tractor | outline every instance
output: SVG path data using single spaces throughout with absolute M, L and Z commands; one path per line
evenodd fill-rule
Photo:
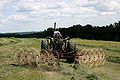
M 63 39 L 63 38 L 60 32 L 59 31 L 55 31 L 55 27 L 57 26 L 54 26 L 54 31 L 52 39 L 51 37 L 47 37 L 46 39 L 41 41 L 41 53 L 44 53 L 46 51 L 47 53 L 48 50 L 52 52 L 56 59 L 57 57 L 58 60 L 62 59 L 66 59 L 67 62 L 72 63 L 73 63 L 75 59 L 75 55 L 77 52 L 77 50 L 75 42 L 69 40 L 71 39 L 68 37 Z M 56 23 L 53 24 L 56 25 Z
M 53 37 L 46 37 L 46 39 L 42 40 L 41 39 L 40 47 L 41 45 L 41 50 L 39 52 L 35 52 L 37 50 L 21 48 L 20 49 L 15 51 L 15 54 L 14 61 L 18 63 L 27 64 L 31 66 L 34 65 L 37 67 L 47 67 L 51 69 L 56 68 L 58 68 L 60 64 L 61 63 L 59 63 L 61 59 L 67 60 L 65 61 L 68 63 L 76 63 L 82 65 L 80 66 L 89 67 L 93 67 L 97 66 L 104 65 L 104 64 L 106 60 L 106 51 L 104 49 L 100 48 L 85 49 L 78 51 L 77 46 L 76 48 L 76 43 L 72 41 L 71 41 L 69 37 L 65 38 L 64 39 L 59 31 L 56 31 L 56 23 L 54 23 L 54 26 Z M 35 53 L 36 54 L 33 54 L 33 50 Z

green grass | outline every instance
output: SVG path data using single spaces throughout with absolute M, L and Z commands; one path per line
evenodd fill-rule
M 76 42 L 78 49 L 91 48 L 102 48 L 106 50 L 108 54 L 106 55 L 111 56 L 120 56 L 120 42 L 107 41 L 103 41 L 91 40 L 82 40 L 84 39 L 74 38 L 76 39 L 71 39 Z
M 120 49 L 120 42 L 104 41 L 90 40 L 74 39 L 72 39 L 78 43 L 76 44 L 80 46 L 93 47 L 99 47 L 104 48 L 109 50 L 109 49 L 114 51 L 115 49 L 117 53 L 117 50 L 119 53 Z
M 0 41 L 0 46 L 4 46 L 13 44 L 17 44 L 17 43 L 21 42 L 21 40 L 13 38 L 9 39 L 8 37 L 7 39 L 1 38 Z
M 63 62 L 65 61 L 60 62 L 61 66 L 60 65 L 60 70 L 56 71 L 52 71 L 44 70 L 36 68 L 33 68 L 26 65 L 13 65 L 12 58 L 14 56 L 14 52 L 15 50 L 23 47 L 24 48 L 34 48 L 40 51 L 40 41 L 43 39 L 29 38 L 0 38 L 0 80 L 120 80 L 120 64 L 118 63 L 111 62 L 107 61 L 105 65 L 100 67 L 92 68 L 86 68 L 79 66 L 81 65 L 75 64 L 70 64 Z M 89 48 L 102 48 L 106 49 L 107 53 L 107 57 L 111 56 L 113 57 L 109 60 L 116 60 L 116 57 L 120 57 L 120 42 L 105 41 L 87 40 L 78 39 L 76 38 L 77 39 L 72 39 L 72 41 L 75 41 L 77 45 L 78 50 Z

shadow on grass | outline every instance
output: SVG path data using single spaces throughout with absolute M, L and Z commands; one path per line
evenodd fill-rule
M 14 64 L 8 64 L 14 66 L 18 66 L 20 65 Z
M 7 64 L 15 67 L 27 68 L 25 69 L 36 68 L 34 66 L 30 66 L 27 64 Z

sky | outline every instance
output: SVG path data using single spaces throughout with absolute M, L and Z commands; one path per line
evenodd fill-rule
M 57 27 L 69 27 L 73 25 L 80 24 L 82 25 L 91 24 L 95 26 L 99 26 L 108 25 L 115 22 L 120 21 L 120 0 L 0 0 L 0 33 L 14 32 L 18 32 L 35 31 L 42 31 L 48 28 L 49 27 L 53 27 L 53 23 L 55 22 L 57 23 Z

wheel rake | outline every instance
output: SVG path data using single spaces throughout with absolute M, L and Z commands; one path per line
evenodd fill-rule
M 49 69 L 49 70 L 53 70 L 58 68 L 58 62 L 54 55 L 53 56 L 53 52 L 52 51 L 48 51 L 41 53 L 37 52 L 37 50 L 34 54 L 31 49 L 19 48 L 21 49 L 19 49 L 15 51 L 14 62 L 20 65 L 22 64 L 26 64 L 30 66 L 31 67 L 35 67 L 39 68 L 43 67 Z
M 37 56 L 34 54 L 33 54 L 31 49 L 21 48 L 19 49 L 18 49 L 13 53 L 15 54 L 14 59 L 13 59 L 15 63 L 22 64 L 26 64 L 30 65 L 35 62 Z
M 27 49 L 23 48 L 21 48 L 15 51 L 14 63 L 15 61 L 18 64 L 29 64 L 27 65 L 39 68 L 43 67 L 48 69 L 50 70 L 54 70 L 59 68 L 59 58 L 54 55 L 55 52 L 57 55 L 57 52 L 48 50 L 48 51 L 43 52 L 41 53 L 36 50 L 37 49 L 31 48 Z M 106 58 L 106 51 L 100 48 L 96 49 L 95 48 L 91 49 L 84 49 L 79 52 L 81 53 L 77 52 L 75 53 L 78 55 L 74 55 L 75 59 L 75 61 L 81 65 L 81 66 L 86 67 L 95 67 L 100 66 L 105 64 Z
M 45 37 L 47 38 L 43 40 L 42 39 L 40 43 L 41 47 L 40 46 L 41 52 L 40 51 L 35 49 L 36 48 L 30 48 L 24 47 L 17 50 L 15 52 L 14 62 L 18 63 L 19 64 L 28 64 L 30 66 L 39 67 L 37 68 L 43 67 L 47 68 L 51 70 L 53 70 L 59 68 L 59 65 L 60 59 L 64 59 L 67 61 L 65 62 L 71 63 L 76 62 L 74 63 L 79 63 L 81 65 L 85 67 L 96 67 L 102 65 L 104 65 L 106 60 L 106 51 L 100 48 L 84 49 L 79 52 L 78 51 L 77 46 L 76 48 L 76 43 L 74 41 L 70 40 L 70 38 L 69 37 L 63 38 L 60 32 L 55 30 L 56 26 L 56 23 L 54 23 L 54 30 L 53 37 Z
M 85 67 L 97 67 L 101 65 L 104 65 L 105 64 L 106 56 L 106 51 L 100 48 L 101 49 L 85 49 L 81 50 L 80 54 L 79 52 L 80 56 L 77 56 L 76 59 L 79 64 Z M 78 54 L 78 53 L 77 52 L 77 54 Z

